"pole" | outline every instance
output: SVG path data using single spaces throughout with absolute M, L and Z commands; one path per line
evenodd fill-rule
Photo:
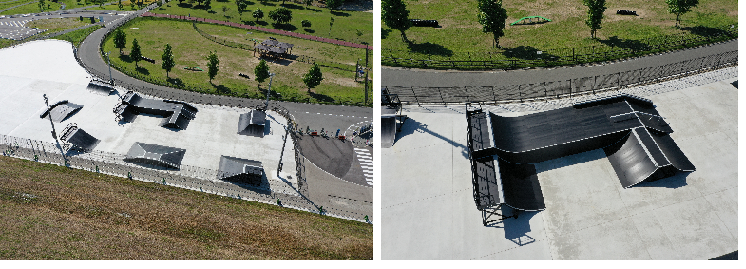
M 366 75 L 364 83 L 365 82 L 364 88 L 365 87 L 364 91 L 365 97 L 365 103 L 363 104 L 367 105 L 368 101 L 368 74 L 370 69 L 367 69 L 369 70 L 365 72 Z M 366 55 L 366 68 L 368 65 L 368 61 L 369 57 L 368 54 L 368 50 L 367 48 L 365 49 Z
M 269 103 L 270 92 L 273 78 L 275 74 L 276 73 L 270 73 L 270 81 L 269 86 L 267 92 L 267 98 L 265 108 L 265 112 L 268 109 Z
M 114 84 L 113 81 L 111 70 L 111 66 L 109 56 L 110 51 L 106 53 L 105 52 L 106 59 L 107 57 L 108 67 L 109 69 L 110 81 L 109 81 L 112 86 Z
M 52 131 L 51 132 L 52 136 L 56 141 L 57 139 L 57 137 L 55 129 L 53 123 L 51 114 L 51 110 L 48 104 L 48 98 L 46 94 L 43 95 L 44 98 L 46 107 L 47 107 L 48 115 L 49 120 L 52 127 Z
M 278 166 L 277 175 L 278 179 L 280 177 L 280 173 L 282 170 L 283 165 L 282 160 L 284 154 L 284 150 L 286 143 L 288 135 L 291 129 L 290 123 L 288 123 L 288 125 L 286 127 L 286 133 L 283 139 L 283 144 L 280 157 Z

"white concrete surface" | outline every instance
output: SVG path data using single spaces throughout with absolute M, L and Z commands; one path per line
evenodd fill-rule
M 542 212 L 522 215 L 516 220 L 510 219 L 493 227 L 484 227 L 473 200 L 470 169 L 466 153 L 466 120 L 462 106 L 407 107 L 404 113 L 410 117 L 392 148 L 382 149 L 381 202 L 381 247 L 383 259 L 709 259 L 738 250 L 737 193 L 738 189 L 737 172 L 737 89 L 730 84 L 735 78 L 703 85 L 688 83 L 698 78 L 686 78 L 664 85 L 653 85 L 630 90 L 647 93 L 645 98 L 651 99 L 675 131 L 671 136 L 696 167 L 697 171 L 626 189 L 622 188 L 611 164 L 601 149 L 536 164 L 547 208 Z M 537 107 L 553 108 L 568 105 L 556 102 L 552 104 L 511 105 L 487 108 L 503 115 L 515 116 L 537 111 Z
M 62 99 L 85 107 L 62 123 L 56 123 L 55 128 L 59 133 L 68 123 L 75 123 L 88 133 L 102 141 L 95 150 L 125 154 L 135 142 L 163 145 L 187 149 L 182 164 L 218 170 L 220 155 L 261 161 L 269 180 L 290 181 L 295 185 L 295 163 L 292 139 L 288 140 L 283 157 L 283 171 L 280 175 L 283 179 L 276 177 L 286 120 L 275 112 L 268 112 L 269 132 L 262 138 L 237 135 L 238 116 L 250 110 L 215 106 L 195 105 L 199 111 L 185 130 L 176 131 L 160 127 L 161 116 L 139 115 L 134 122 L 119 125 L 112 110 L 120 101 L 117 95 L 104 96 L 89 92 L 86 88 L 90 78 L 86 71 L 75 62 L 69 42 L 51 41 L 31 42 L 15 48 L 0 50 L 0 117 L 0 134 L 37 140 L 53 143 L 49 121 L 38 117 L 45 109 L 43 94 L 47 94 L 50 105 Z

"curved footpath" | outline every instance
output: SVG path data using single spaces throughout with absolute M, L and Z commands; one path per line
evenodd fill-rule
M 664 65 L 730 51 L 738 50 L 738 39 L 696 48 L 687 49 L 612 62 L 601 63 L 584 66 L 577 66 L 520 70 L 468 71 L 434 70 L 388 67 L 383 67 L 381 72 L 382 86 L 409 86 L 432 87 L 475 86 L 496 86 L 519 85 L 559 81 L 575 78 L 610 74 L 648 67 Z

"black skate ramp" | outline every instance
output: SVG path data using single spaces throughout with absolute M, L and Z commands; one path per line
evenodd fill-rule
M 337 139 L 328 139 L 321 137 L 313 137 L 309 135 L 298 136 L 296 141 L 301 150 L 302 155 L 318 167 L 338 178 L 343 178 L 348 172 L 352 164 L 354 155 L 353 144 Z
M 381 115 L 381 148 L 389 148 L 393 146 L 395 140 L 396 134 L 396 119 L 395 115 Z
M 616 172 L 622 187 L 627 188 L 644 181 L 653 181 L 672 176 L 680 172 L 690 172 L 696 169 L 669 135 L 673 130 L 655 108 L 651 101 L 633 96 L 621 95 L 582 102 L 568 107 L 515 117 L 504 117 L 480 110 L 467 110 L 468 136 L 468 147 L 471 159 L 475 202 L 480 209 L 501 204 L 525 211 L 544 209 L 544 200 L 533 164 L 597 149 L 603 148 Z
M 70 144 L 76 149 L 87 151 L 93 150 L 101 141 L 97 139 L 83 130 L 77 127 L 77 125 L 71 124 L 66 127 L 63 131 L 60 139 L 66 143 Z
M 218 179 L 220 180 L 232 182 L 246 183 L 251 185 L 258 186 L 261 184 L 262 178 L 264 172 L 262 162 L 226 156 L 221 156 L 220 161 Z
M 73 104 L 68 102 L 67 100 L 63 100 L 56 103 L 52 105 L 40 115 L 40 118 L 47 118 L 51 116 L 53 122 L 57 122 L 57 123 L 61 122 L 65 120 L 71 116 L 83 107 L 82 105 Z
M 266 112 L 259 110 L 251 110 L 250 112 L 240 115 L 238 125 L 238 134 L 243 135 L 259 137 L 264 137 L 265 132 L 266 116 Z
M 142 113 L 164 116 L 164 118 L 160 125 L 167 128 L 184 129 L 188 126 L 190 120 L 194 119 L 197 112 L 196 108 L 186 103 L 177 101 L 167 100 L 158 100 L 143 98 L 133 91 L 128 91 L 122 98 L 121 102 L 113 111 L 121 121 L 132 122 L 137 114 Z
M 124 159 L 125 162 L 137 163 L 141 164 L 152 165 L 168 168 L 179 169 L 185 152 L 184 149 L 154 144 L 147 144 L 136 142 L 132 146 Z
M 91 80 L 87 86 L 86 89 L 90 91 L 91 92 L 101 95 L 105 95 L 107 96 L 111 94 L 115 91 L 114 87 L 108 83 L 98 80 Z

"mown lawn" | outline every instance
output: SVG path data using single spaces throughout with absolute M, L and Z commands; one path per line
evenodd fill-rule
M 413 44 L 403 43 L 399 30 L 392 30 L 382 23 L 382 56 L 422 58 L 435 57 L 453 57 L 465 60 L 468 52 L 470 56 L 488 53 L 495 53 L 497 57 L 507 59 L 512 50 L 524 51 L 548 50 L 597 47 L 601 50 L 608 48 L 631 46 L 645 40 L 658 38 L 665 35 L 705 35 L 719 31 L 715 29 L 737 24 L 737 0 L 721 0 L 703 1 L 689 13 L 682 16 L 681 28 L 675 28 L 675 15 L 667 13 L 665 1 L 661 0 L 650 1 L 636 0 L 608 0 L 602 27 L 597 34 L 598 39 L 590 39 L 590 29 L 584 24 L 587 9 L 580 0 L 528 0 L 504 1 L 503 5 L 509 13 L 504 37 L 500 38 L 501 49 L 492 48 L 493 41 L 491 33 L 483 33 L 477 19 L 477 0 L 452 1 L 438 0 L 430 1 L 405 1 L 410 12 L 410 18 L 438 20 L 441 28 L 413 27 L 406 34 Z M 553 21 L 540 24 L 519 25 L 511 26 L 509 24 L 525 16 L 542 16 Z M 636 10 L 639 16 L 616 15 L 618 9 Z
M 285 7 L 291 10 L 293 18 L 289 24 L 273 26 L 273 21 L 269 19 L 269 12 L 281 7 L 282 1 L 267 1 L 263 3 L 258 1 L 250 1 L 246 11 L 239 15 L 236 5 L 235 0 L 213 0 L 209 9 L 198 6 L 194 6 L 186 1 L 182 3 L 175 1 L 168 2 L 165 6 L 152 10 L 153 13 L 192 16 L 252 25 L 260 27 L 280 29 L 328 38 L 333 38 L 361 44 L 365 42 L 372 46 L 373 32 L 373 13 L 360 11 L 331 11 L 325 7 L 307 6 L 289 0 L 285 2 Z M 265 17 L 256 22 L 252 16 L 252 12 L 257 9 L 261 9 Z M 308 20 L 313 24 L 310 28 L 301 27 L 301 20 Z M 333 17 L 334 21 L 330 32 L 330 22 Z M 229 9 L 225 12 L 221 11 L 223 6 Z M 357 35 L 358 29 L 362 35 Z M 313 2 L 318 5 L 317 1 Z
M 27 5 L 26 5 L 15 8 L 1 12 L 0 11 L 0 15 L 10 15 L 19 14 L 36 13 L 41 12 L 41 9 L 39 8 L 37 3 L 32 3 Z M 44 11 L 52 11 L 60 9 L 60 4 L 50 1 L 45 2 L 49 5 L 49 8 L 44 7 Z M 15 1 L 11 6 L 19 5 Z M 37 1 L 31 1 L 34 2 L 39 2 Z M 5 8 L 0 8 L 1 10 Z
M 373 259 L 372 225 L 358 222 L 338 219 L 262 203 L 245 201 L 153 183 L 146 183 L 74 169 L 0 156 L 0 259 L 248 259 Z
M 122 27 L 127 35 L 127 47 L 122 55 L 114 46 L 111 36 L 104 42 L 103 51 L 111 51 L 110 58 L 113 66 L 133 76 L 159 80 L 164 84 L 179 85 L 202 92 L 240 96 L 252 98 L 264 98 L 269 80 L 260 85 L 254 79 L 254 70 L 260 59 L 251 51 L 223 46 L 205 38 L 195 31 L 191 22 L 149 17 L 135 19 Z M 310 94 L 302 80 L 303 74 L 307 73 L 312 65 L 304 62 L 285 60 L 268 60 L 270 72 L 276 73 L 272 86 L 273 95 L 278 91 L 282 96 L 273 98 L 290 101 L 320 103 L 342 103 L 362 105 L 364 98 L 362 80 L 356 83 L 353 76 L 355 56 L 364 58 L 364 51 L 360 49 L 337 48 L 328 44 L 274 35 L 280 41 L 295 44 L 299 47 L 293 49 L 293 54 L 308 53 L 313 57 L 327 59 L 343 63 L 353 63 L 350 71 L 333 68 L 321 67 L 324 79 Z M 239 42 L 246 42 L 247 37 L 263 40 L 272 35 L 255 31 L 247 35 L 245 30 L 224 26 L 198 23 L 199 28 Z M 165 70 L 161 69 L 161 56 L 166 42 L 172 46 L 176 65 L 167 78 Z M 220 71 L 210 83 L 207 71 L 207 57 L 210 51 L 216 51 L 220 61 Z M 129 57 L 132 39 L 137 39 L 145 57 L 156 60 L 156 64 L 141 61 L 137 64 Z M 196 66 L 205 71 L 191 71 L 183 68 Z M 252 79 L 240 78 L 239 73 L 248 74 Z M 321 51 L 330 51 L 326 57 Z M 333 57 L 335 51 L 340 54 Z
M 47 34 L 57 32 L 62 30 L 75 28 L 86 25 L 90 24 L 90 20 L 82 20 L 82 21 L 78 18 L 50 18 L 52 19 L 36 20 L 32 21 L 26 24 L 26 27 L 31 28 L 47 29 L 48 31 L 42 34 Z

